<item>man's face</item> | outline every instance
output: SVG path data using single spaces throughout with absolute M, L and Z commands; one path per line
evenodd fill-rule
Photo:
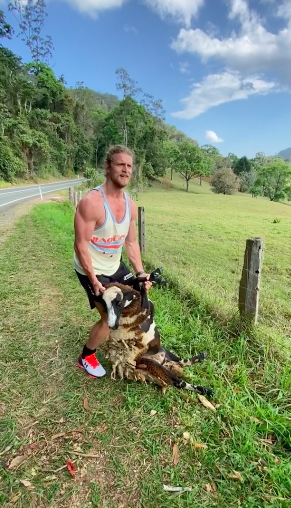
M 112 158 L 111 165 L 107 167 L 107 172 L 111 180 L 115 186 L 121 189 L 126 186 L 129 182 L 130 178 L 132 174 L 132 158 L 129 154 L 123 153 L 113 154 Z

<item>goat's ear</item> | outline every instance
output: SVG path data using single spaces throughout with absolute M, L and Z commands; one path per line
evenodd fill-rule
M 141 308 L 144 309 L 148 309 L 149 307 L 149 302 L 146 289 L 145 290 L 144 284 L 141 284 L 140 292 L 141 294 Z

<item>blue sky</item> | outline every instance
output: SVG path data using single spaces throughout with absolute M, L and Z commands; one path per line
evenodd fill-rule
M 291 145 L 291 0 L 48 0 L 45 32 L 52 36 L 55 48 L 51 64 L 57 76 L 64 75 L 68 86 L 74 86 L 77 81 L 83 81 L 85 85 L 98 91 L 117 94 L 115 70 L 119 67 L 124 67 L 132 78 L 136 79 L 144 91 L 162 99 L 166 112 L 166 121 L 195 139 L 202 145 L 208 143 L 218 147 L 223 155 L 233 152 L 240 156 L 253 157 L 259 150 L 271 155 Z M 30 59 L 29 52 L 19 38 L 15 36 L 12 41 L 2 41 L 26 61 Z M 7 20 L 15 26 L 14 20 L 6 5 L 0 0 L 0 4 L 5 13 Z

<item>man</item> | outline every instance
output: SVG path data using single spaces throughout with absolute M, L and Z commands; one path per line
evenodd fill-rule
M 136 235 L 137 206 L 123 190 L 129 182 L 133 167 L 133 152 L 126 147 L 118 145 L 110 149 L 107 155 L 105 164 L 106 180 L 104 184 L 93 189 L 81 200 L 76 211 L 74 223 L 75 232 L 74 255 L 75 270 L 80 282 L 87 293 L 91 309 L 97 308 L 101 318 L 92 328 L 89 334 L 89 338 L 78 360 L 77 366 L 85 370 L 88 375 L 94 378 L 102 377 L 107 373 L 96 357 L 96 350 L 109 335 L 109 330 L 107 322 L 107 315 L 101 303 L 105 284 L 112 282 L 119 282 L 131 286 L 135 277 L 122 262 L 121 257 L 123 245 L 136 276 L 150 277 L 144 271 L 139 246 Z M 144 284 L 147 292 L 152 284 L 148 279 Z

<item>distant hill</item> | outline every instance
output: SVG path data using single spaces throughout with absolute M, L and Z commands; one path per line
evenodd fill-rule
M 285 160 L 290 159 L 291 157 L 291 147 L 286 149 L 285 149 L 281 151 L 277 154 L 277 157 L 280 157 L 284 159 Z
M 114 95 L 106 93 L 101 93 L 83 86 L 78 88 L 72 88 L 68 89 L 69 93 L 74 97 L 74 99 L 86 104 L 86 105 L 89 110 L 100 109 L 110 110 L 119 103 L 118 97 Z

